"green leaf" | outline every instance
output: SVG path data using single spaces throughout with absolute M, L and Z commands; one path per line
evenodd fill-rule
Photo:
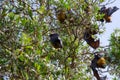
M 45 12 L 45 7 L 46 6 L 42 5 L 39 10 L 39 13 L 42 14 Z
M 12 19 L 13 21 L 15 14 L 13 12 L 10 12 L 8 15 L 11 21 Z
M 21 61 L 24 61 L 26 59 L 24 55 L 22 54 L 17 58 Z
M 104 2 L 104 0 L 100 0 L 100 3 Z
M 30 44 L 32 39 L 30 39 L 32 38 L 25 33 L 22 33 L 20 40 L 23 46 L 24 45 L 29 45 Z

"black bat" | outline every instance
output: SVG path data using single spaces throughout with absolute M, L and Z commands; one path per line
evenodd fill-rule
M 60 39 L 58 34 L 56 33 L 52 34 L 50 34 L 50 41 L 54 48 L 62 48 L 63 47 L 61 39 Z

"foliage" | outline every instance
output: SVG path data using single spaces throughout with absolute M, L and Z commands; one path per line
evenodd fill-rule
M 9 75 L 10 79 L 13 80 L 47 80 L 45 79 L 54 80 L 58 80 L 56 79 L 65 80 L 90 80 L 92 79 L 91 75 L 92 75 L 90 71 L 89 72 L 89 67 L 92 56 L 93 57 L 90 53 L 90 47 L 86 44 L 82 38 L 83 38 L 83 34 L 86 28 L 93 28 L 101 34 L 101 31 L 105 28 L 102 28 L 100 32 L 99 27 L 102 23 L 98 23 L 96 18 L 99 7 L 98 5 L 104 1 L 104 0 L 97 1 L 91 0 L 89 0 L 89 3 L 84 0 L 31 0 L 11 0 L 7 1 L 4 1 L 0 10 L 0 76 Z M 59 33 L 60 36 L 63 42 L 63 46 L 65 46 L 61 49 L 54 49 L 49 40 L 49 35 L 52 33 Z M 68 17 L 65 21 L 65 23 L 60 23 L 56 16 L 56 12 L 60 9 L 62 9 L 66 11 L 71 9 L 74 10 L 70 13 L 66 12 Z M 85 8 L 90 5 L 90 13 L 86 13 Z M 103 15 L 99 15 L 100 17 Z
M 110 48 L 108 50 L 109 52 L 109 56 L 111 64 L 110 64 L 112 68 L 113 69 L 114 67 L 114 70 L 110 70 L 112 71 L 110 72 L 117 74 L 115 75 L 120 75 L 119 72 L 120 74 L 120 65 L 119 61 L 120 63 L 119 57 L 120 59 L 120 29 L 116 29 L 111 35 L 110 42 Z

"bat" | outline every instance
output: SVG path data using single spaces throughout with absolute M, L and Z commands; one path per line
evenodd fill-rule
M 106 66 L 106 62 L 105 58 L 101 55 L 100 54 L 96 54 L 95 53 L 94 58 L 92 61 L 91 66 L 92 64 L 94 68 L 105 68 Z
M 95 31 L 90 31 L 92 30 L 88 31 L 87 33 L 87 30 L 84 34 L 84 39 L 87 43 L 88 44 L 93 48 L 95 49 L 99 47 L 100 41 L 99 39 L 95 41 L 95 39 L 91 36 L 98 33 Z
M 57 13 L 57 19 L 61 22 L 59 23 L 63 23 L 67 17 L 65 11 L 61 9 L 62 10 L 58 10 Z
M 106 8 L 106 12 L 104 17 L 106 21 L 107 22 L 111 22 L 111 15 L 119 9 L 119 7 L 118 9 L 115 5 L 112 9 L 110 6 L 107 10 Z
M 60 39 L 58 34 L 56 33 L 52 34 L 50 34 L 50 41 L 53 46 L 53 47 L 57 49 L 58 48 L 62 48 L 63 47 L 61 39 Z
M 104 22 L 104 20 L 107 22 L 111 22 L 111 15 L 119 9 L 119 7 L 118 9 L 115 5 L 113 8 L 109 7 L 107 9 L 104 5 L 98 12 L 98 13 L 103 14 L 104 14 L 103 18 L 102 19 L 98 19 L 98 21 Z
M 105 68 L 106 66 L 106 61 L 103 56 L 104 55 L 96 54 L 95 53 L 93 60 L 91 61 L 91 65 L 90 66 L 92 70 L 94 75 L 97 79 L 98 80 L 105 80 L 106 79 L 106 75 L 105 77 L 100 77 L 96 68 Z

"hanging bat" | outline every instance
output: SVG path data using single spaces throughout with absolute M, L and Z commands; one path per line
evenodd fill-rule
M 99 54 L 95 54 L 94 59 L 92 61 L 91 65 L 95 68 L 105 68 L 106 66 L 106 62 L 105 58 L 101 55 Z
M 88 44 L 93 48 L 95 49 L 99 47 L 100 41 L 99 39 L 95 41 L 95 39 L 91 36 L 98 33 L 96 31 L 90 32 L 92 31 L 87 32 L 87 30 L 84 34 L 84 39 L 87 43 Z
M 63 23 L 67 17 L 65 11 L 61 9 L 62 10 L 58 10 L 57 13 L 57 19 L 61 22 L 59 23 Z
M 100 80 L 100 77 L 96 68 L 97 65 L 96 64 L 97 60 L 93 59 L 91 62 L 91 65 L 90 66 L 92 70 L 94 75 L 97 79 L 98 80 Z
M 92 70 L 94 75 L 97 79 L 98 80 L 105 80 L 106 79 L 106 75 L 105 77 L 100 77 L 96 68 L 105 68 L 106 66 L 106 61 L 103 57 L 103 55 L 97 54 L 96 55 L 95 53 L 94 58 L 91 62 L 91 65 L 90 66 Z
M 100 15 L 101 14 L 105 14 L 104 15 L 102 19 L 99 19 L 99 21 L 104 22 L 104 20 L 107 22 L 111 22 L 111 15 L 119 9 L 119 7 L 118 9 L 115 5 L 112 9 L 111 7 L 107 8 L 104 6 L 99 10 Z
M 52 34 L 50 34 L 50 41 L 53 46 L 53 47 L 57 49 L 58 48 L 62 48 L 63 47 L 61 39 L 60 39 L 58 34 L 56 33 Z
M 119 7 L 118 9 L 115 5 L 112 9 L 110 6 L 107 10 L 106 8 L 106 12 L 104 17 L 106 21 L 107 22 L 111 22 L 111 15 L 119 9 Z

